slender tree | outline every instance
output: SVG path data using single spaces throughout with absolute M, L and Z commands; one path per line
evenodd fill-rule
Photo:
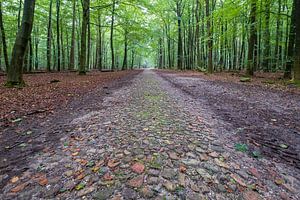
M 0 23 L 1 37 L 3 49 L 3 52 L 6 68 L 7 71 L 9 67 L 9 61 L 8 57 L 7 48 L 6 37 L 5 30 L 3 22 L 2 7 L 2 1 L 0 1 Z
M 293 77 L 294 81 L 296 82 L 300 82 L 300 2 L 297 0 L 294 1 L 295 7 L 295 19 L 296 19 L 295 23 L 296 27 L 295 31 L 296 35 L 295 48 L 294 65 L 293 72 L 294 70 Z
M 70 55 L 69 70 L 73 70 L 75 67 L 75 47 L 76 43 L 75 36 L 76 13 L 76 0 L 73 0 L 73 6 L 72 23 L 72 33 L 71 44 Z
M 60 37 L 60 0 L 56 0 L 56 18 L 57 22 L 56 20 L 57 36 L 56 34 L 57 38 L 56 38 L 57 40 L 57 67 L 57 71 L 60 71 L 61 69 L 61 54 Z
M 47 70 L 48 72 L 51 71 L 51 47 L 52 33 L 51 35 L 52 31 L 52 4 L 53 0 L 50 0 L 49 7 L 49 15 L 48 19 L 47 36 Z
M 254 75 L 255 57 L 256 53 L 255 52 L 257 36 L 256 29 L 256 1 L 258 0 L 251 0 L 251 4 L 250 19 L 250 32 L 248 52 L 248 58 L 247 71 L 247 75 L 252 76 Z
M 115 70 L 115 61 L 114 46 L 114 29 L 115 13 L 115 8 L 116 2 L 117 1 L 113 0 L 112 5 L 112 12 L 111 23 L 110 38 L 111 54 L 111 68 L 114 72 Z
M 85 75 L 86 73 L 86 67 L 87 69 L 86 62 L 86 56 L 87 34 L 89 9 L 90 5 L 90 0 L 84 0 L 83 3 L 82 27 L 81 36 L 81 45 L 80 62 L 79 75 Z
M 20 86 L 24 86 L 25 84 L 22 74 L 23 62 L 25 53 L 28 43 L 32 30 L 34 17 L 35 1 L 31 0 L 25 0 L 24 3 L 23 15 L 22 20 L 21 26 L 18 32 L 13 49 L 11 59 L 11 64 L 9 68 L 8 69 L 7 80 L 6 85 L 10 87 Z
M 210 8 L 210 4 L 209 0 L 206 0 L 206 9 L 207 25 L 208 42 L 208 47 L 207 45 L 208 51 L 208 73 L 213 73 L 213 45 L 211 29 L 211 25 Z

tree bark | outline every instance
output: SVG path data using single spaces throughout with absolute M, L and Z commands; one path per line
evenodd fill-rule
M 293 56 L 294 52 L 295 44 L 295 40 L 296 34 L 295 36 L 296 20 L 296 8 L 297 0 L 294 0 L 292 11 L 290 27 L 289 34 L 288 46 L 287 53 L 287 61 L 285 70 L 284 77 L 285 78 L 291 79 L 292 77 Z
M 83 14 L 82 23 L 81 40 L 81 47 L 80 60 L 80 64 L 79 75 L 85 75 L 86 73 L 86 46 L 88 22 L 89 8 L 90 4 L 90 0 L 84 0 L 83 3 Z
M 6 37 L 5 30 L 3 22 L 2 7 L 2 1 L 0 1 L 0 23 L 1 37 L 3 49 L 3 53 L 6 67 L 6 71 L 8 70 L 10 66 L 9 65 L 9 61 L 8 57 L 7 48 Z
M 298 83 L 300 83 L 300 3 L 298 0 L 294 0 L 295 6 L 295 19 L 296 19 L 295 23 L 296 27 L 295 31 L 296 35 L 295 48 L 294 65 L 293 72 L 294 70 L 293 79 Z
M 60 71 L 61 69 L 61 57 L 60 52 L 61 54 L 60 39 L 60 0 L 56 0 L 56 10 L 57 14 L 56 18 L 57 22 L 56 24 L 57 28 L 57 71 Z
M 254 74 L 255 57 L 256 53 L 255 53 L 257 37 L 256 28 L 256 1 L 258 0 L 251 0 L 251 4 L 250 19 L 250 33 L 248 49 L 248 61 L 246 74 L 250 76 L 253 76 Z
M 13 48 L 11 60 L 11 66 L 8 68 L 7 81 L 6 85 L 10 87 L 19 86 L 21 87 L 25 85 L 25 83 L 23 79 L 22 71 L 24 56 L 32 30 L 33 23 L 34 17 L 35 1 L 31 0 L 25 0 L 24 5 L 23 15 L 22 19 L 22 23 L 17 35 L 15 43 Z
M 51 70 L 51 47 L 52 33 L 51 35 L 52 31 L 52 4 L 53 0 L 50 0 L 49 11 L 48 25 L 47 32 L 47 71 L 50 72 Z
M 129 31 L 125 30 L 124 39 L 124 56 L 122 70 L 126 70 L 128 65 L 127 59 L 128 55 L 128 38 L 127 34 L 128 36 L 128 32 Z
M 207 22 L 207 26 L 208 42 L 208 48 L 207 46 L 208 50 L 208 73 L 213 73 L 213 48 L 212 50 L 213 46 L 212 35 L 211 30 L 211 26 L 210 11 L 209 0 L 206 0 L 206 10 Z
M 76 0 L 73 0 L 73 10 L 72 27 L 72 35 L 71 44 L 70 55 L 69 70 L 73 70 L 75 67 L 75 46 L 76 42 L 75 37 L 75 32 L 76 16 Z
M 184 55 L 183 50 L 182 31 L 182 16 L 183 12 L 182 5 L 182 0 L 177 0 L 176 5 L 177 20 L 178 24 L 178 43 L 177 50 L 178 48 L 177 55 L 177 66 L 179 70 L 182 70 L 183 68 L 183 59 Z
M 114 48 L 114 36 L 113 38 L 114 34 L 114 26 L 115 10 L 115 6 L 116 2 L 117 1 L 113 0 L 112 7 L 112 12 L 111 27 L 110 41 L 111 51 L 111 68 L 114 72 L 115 70 L 115 63 Z

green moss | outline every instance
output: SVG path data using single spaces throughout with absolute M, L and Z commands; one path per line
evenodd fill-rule
M 240 82 L 251 82 L 251 78 L 247 77 L 241 77 L 240 80 Z
M 25 82 L 24 81 L 18 82 L 11 81 L 7 81 L 4 86 L 8 88 L 19 88 L 20 89 L 26 86 Z

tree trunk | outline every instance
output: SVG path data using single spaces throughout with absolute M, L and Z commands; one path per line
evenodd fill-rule
M 114 48 L 114 40 L 113 42 L 114 37 L 113 39 L 114 33 L 114 26 L 115 10 L 115 2 L 116 4 L 115 0 L 113 0 L 112 7 L 112 12 L 111 27 L 110 41 L 111 51 L 111 68 L 114 72 L 115 70 L 115 63 Z
M 80 64 L 79 75 L 85 75 L 86 73 L 86 48 L 87 32 L 89 9 L 90 4 L 90 0 L 84 0 L 83 3 L 83 14 L 82 23 L 81 40 L 81 47 L 80 60 Z
M 300 83 L 300 3 L 298 0 L 294 0 L 295 6 L 295 17 L 296 21 L 295 22 L 296 28 L 295 30 L 296 36 L 294 60 L 294 67 L 293 72 L 294 70 L 293 78 L 296 82 Z
M 176 2 L 177 19 L 178 25 L 178 43 L 177 50 L 178 48 L 177 55 L 177 66 L 179 70 L 182 70 L 183 68 L 183 57 L 184 57 L 183 53 L 183 49 L 182 32 L 182 26 L 181 28 L 182 20 L 182 0 L 180 0 Z
M 127 61 L 128 53 L 128 41 L 127 37 L 128 33 L 126 29 L 125 31 L 124 38 L 124 56 L 122 70 L 127 70 L 127 65 L 128 65 Z
M 99 47 L 97 56 L 98 60 L 97 58 L 98 64 L 97 62 L 98 66 L 98 68 L 101 72 L 103 65 L 102 67 L 103 63 L 103 48 L 102 43 L 103 43 L 102 39 L 102 35 L 101 20 L 101 16 L 99 12 L 98 13 L 98 20 L 99 24 L 98 31 L 99 36 L 98 45 L 98 49 Z
M 25 0 L 24 5 L 23 15 L 21 27 L 18 31 L 18 32 L 15 43 L 13 48 L 11 60 L 11 66 L 8 68 L 7 81 L 6 85 L 11 87 L 18 86 L 24 86 L 25 84 L 24 79 L 23 81 L 22 71 L 24 56 L 32 30 L 33 23 L 34 17 L 35 1 L 29 0 Z
M 255 59 L 256 52 L 255 54 L 257 36 L 256 29 L 256 1 L 258 0 L 251 0 L 251 4 L 250 19 L 250 33 L 248 49 L 248 58 L 247 71 L 247 75 L 252 76 L 254 75 L 254 71 Z
M 210 11 L 209 0 L 206 0 L 206 15 L 208 19 L 207 20 L 207 25 L 208 45 L 207 49 L 208 47 L 208 73 L 213 73 L 213 60 L 212 62 L 213 56 L 213 43 L 212 39 L 211 26 Z
M 287 61 L 285 70 L 284 77 L 285 78 L 291 79 L 292 77 L 292 73 L 293 59 L 295 44 L 295 40 L 296 34 L 295 36 L 296 20 L 296 8 L 297 0 L 294 0 L 292 11 L 290 27 L 289 34 L 288 46 L 287 53 Z
M 52 33 L 51 35 L 52 31 L 52 0 L 50 0 L 49 11 L 48 25 L 47 32 L 47 71 L 50 72 L 51 70 L 51 47 Z
M 2 9 L 2 1 L 0 1 L 0 23 L 1 37 L 3 49 L 3 53 L 6 67 L 6 71 L 8 70 L 10 66 L 9 67 L 9 62 L 7 50 L 6 36 L 3 22 Z
M 60 53 L 61 49 L 60 44 L 60 0 L 56 0 L 56 5 L 57 19 L 56 17 L 57 23 L 56 22 L 57 30 L 57 71 L 60 71 L 61 69 L 61 57 Z
M 35 68 L 34 66 L 35 70 L 38 70 L 39 66 L 38 67 L 39 63 L 38 54 L 39 42 L 39 38 L 38 36 L 39 32 L 39 28 L 37 27 L 35 39 Z M 33 69 L 28 70 L 30 71 Z
M 270 52 L 270 19 L 270 4 L 269 0 L 266 0 L 265 5 L 265 24 L 266 28 L 264 36 L 264 41 L 265 45 L 264 52 L 264 61 L 263 63 L 264 71 L 269 71 Z
M 75 46 L 76 42 L 75 37 L 75 32 L 76 16 L 76 0 L 73 0 L 73 11 L 72 28 L 72 35 L 71 44 L 70 55 L 69 70 L 73 70 L 75 67 Z

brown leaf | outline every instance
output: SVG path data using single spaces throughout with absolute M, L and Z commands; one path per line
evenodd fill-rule
M 19 185 L 12 189 L 11 188 L 11 192 L 16 193 L 21 191 L 28 185 L 27 181 L 26 183 L 23 183 Z
M 18 182 L 19 178 L 20 177 L 14 176 L 10 181 L 12 183 L 14 183 Z
M 107 166 L 111 168 L 114 168 L 120 164 L 121 163 L 114 160 L 109 160 Z

